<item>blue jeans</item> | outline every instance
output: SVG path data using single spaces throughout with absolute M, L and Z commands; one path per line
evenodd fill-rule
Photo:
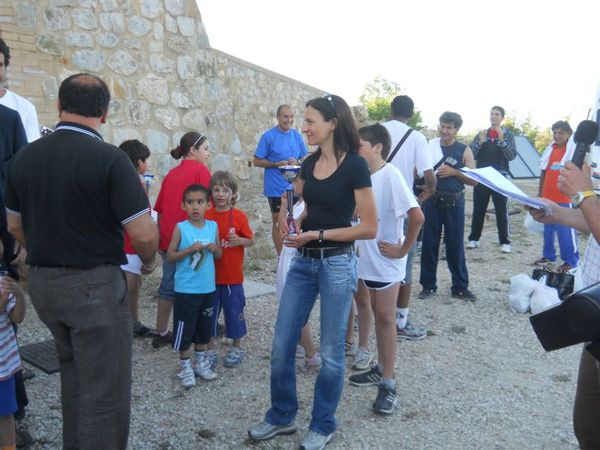
M 322 367 L 316 380 L 314 392 L 314 401 L 310 429 L 325 436 L 336 430 L 335 414 L 341 395 L 344 383 L 345 357 L 344 340 L 352 297 L 357 285 L 356 272 L 356 257 L 352 252 L 319 260 L 297 254 L 291 262 L 282 294 L 275 326 L 271 359 L 271 408 L 264 417 L 266 421 L 274 425 L 284 425 L 294 421 L 298 408 L 295 354 L 302 327 L 306 324 L 316 299 L 320 295 L 321 336 L 320 347 Z

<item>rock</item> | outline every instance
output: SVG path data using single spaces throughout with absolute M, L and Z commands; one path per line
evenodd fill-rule
M 148 121 L 150 117 L 151 112 L 151 108 L 148 102 L 137 100 L 133 100 L 128 103 L 126 110 L 126 114 L 129 120 L 134 124 L 142 124 Z
M 128 29 L 133 35 L 138 37 L 142 37 L 149 33 L 153 25 L 151 21 L 145 18 L 140 16 L 135 15 L 127 19 L 129 20 L 127 21 Z
M 147 18 L 152 19 L 159 17 L 162 13 L 163 9 L 162 8 L 162 4 L 160 0 L 140 0 L 140 9 L 142 16 Z
M 177 17 L 177 23 L 179 30 L 183 36 L 190 37 L 194 35 L 195 31 L 195 19 L 191 17 Z
M 44 18 L 46 25 L 50 31 L 55 31 L 64 30 L 70 28 L 71 24 L 70 17 L 68 13 L 63 9 L 61 8 L 45 9 L 44 12 Z
M 66 32 L 65 35 L 65 39 L 67 46 L 71 47 L 75 47 L 88 48 L 94 46 L 92 35 L 88 33 L 78 32 Z
M 161 73 L 170 73 L 174 72 L 175 68 L 175 62 L 172 60 L 165 57 L 164 54 L 151 54 L 149 57 L 150 67 L 155 71 Z
M 95 30 L 98 26 L 97 18 L 95 13 L 87 9 L 77 9 L 72 12 L 72 16 L 74 21 L 76 25 L 85 30 Z
M 104 55 L 101 51 L 95 50 L 79 50 L 75 51 L 72 55 L 72 61 L 79 69 L 86 70 L 92 72 L 100 72 L 106 63 Z
M 134 73 L 137 69 L 137 64 L 135 60 L 131 54 L 126 51 L 119 50 L 110 57 L 108 63 L 109 67 L 118 74 L 123 75 L 130 75 Z
M 156 108 L 155 113 L 155 119 L 159 122 L 169 130 L 173 130 L 180 127 L 180 120 L 179 116 L 176 111 L 172 108 Z
M 169 100 L 168 85 L 166 80 L 153 74 L 148 74 L 137 83 L 137 90 L 139 97 L 148 101 L 151 103 L 162 105 L 166 105 Z
M 118 45 L 119 39 L 115 34 L 111 33 L 99 33 L 97 34 L 96 35 L 96 40 L 99 45 L 103 47 L 110 48 L 114 48 Z
M 20 26 L 24 28 L 34 28 L 37 22 L 36 17 L 36 12 L 34 6 L 30 4 L 26 3 L 15 3 L 14 6 L 15 15 L 16 23 Z
M 64 55 L 65 51 L 64 47 L 58 42 L 54 36 L 44 35 L 43 34 L 37 36 L 35 44 L 41 50 L 52 55 L 56 56 L 60 56 Z

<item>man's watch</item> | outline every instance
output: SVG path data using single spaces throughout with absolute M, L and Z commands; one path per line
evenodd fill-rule
M 585 191 L 581 192 L 578 192 L 574 195 L 571 198 L 571 202 L 574 208 L 575 207 L 579 207 L 585 198 L 590 197 L 595 195 L 594 191 Z

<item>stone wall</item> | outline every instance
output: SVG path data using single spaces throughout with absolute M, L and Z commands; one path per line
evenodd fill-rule
M 1 2 L 0 11 L 0 35 L 10 47 L 9 88 L 31 100 L 37 108 L 41 125 L 53 127 L 57 120 L 56 103 L 58 87 L 64 78 L 79 71 L 93 73 L 104 79 L 111 89 L 112 97 L 108 122 L 101 131 L 106 140 L 117 145 L 125 139 L 138 138 L 152 149 L 151 169 L 159 181 L 176 163 L 167 152 L 177 145 L 181 136 L 187 131 L 194 130 L 208 135 L 212 152 L 211 170 L 227 169 L 236 174 L 240 181 L 240 206 L 248 212 L 259 242 L 251 252 L 256 257 L 267 257 L 273 254 L 270 236 L 270 215 L 266 201 L 262 196 L 262 169 L 251 167 L 252 156 L 261 133 L 275 124 L 274 111 L 280 103 L 290 103 L 296 111 L 296 125 L 302 122 L 301 114 L 306 100 L 323 94 L 320 90 L 272 72 L 211 48 L 200 14 L 193 0 L 39 0 L 32 1 Z M 158 182 L 152 193 L 153 198 L 157 194 Z

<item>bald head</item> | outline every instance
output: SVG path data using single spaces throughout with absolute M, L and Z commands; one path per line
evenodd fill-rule
M 107 84 L 101 79 L 93 75 L 84 73 L 80 73 L 69 77 L 62 82 L 59 91 L 59 109 L 65 112 L 89 118 L 102 118 L 107 112 L 110 100 L 110 94 Z

